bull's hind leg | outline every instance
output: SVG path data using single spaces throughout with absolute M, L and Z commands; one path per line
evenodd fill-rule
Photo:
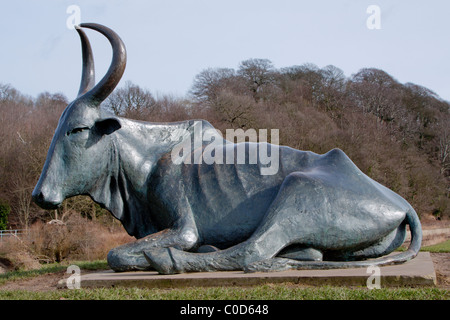
M 404 243 L 406 236 L 406 223 L 404 220 L 401 224 L 386 236 L 382 238 L 373 244 L 366 247 L 358 250 L 337 252 L 330 252 L 325 256 L 326 260 L 334 260 L 349 261 L 362 260 L 384 256 L 392 252 Z
M 271 205 L 260 226 L 249 239 L 237 245 L 227 249 L 215 252 L 202 254 L 186 252 L 172 248 L 157 248 L 143 251 L 149 262 L 158 272 L 166 274 L 197 271 L 242 270 L 248 265 L 258 261 L 270 259 L 276 256 L 286 246 L 296 243 L 308 246 L 308 242 L 313 242 L 318 230 L 317 221 L 310 214 L 315 215 L 326 209 L 324 206 L 327 202 L 319 180 L 311 178 L 301 173 L 293 173 L 286 178 L 280 188 L 278 195 Z M 308 252 L 313 254 L 315 260 L 320 259 L 320 251 L 312 249 Z
M 312 248 L 306 248 L 301 246 L 295 245 L 294 245 L 284 249 L 277 254 L 277 257 L 289 259 L 299 260 L 306 261 L 322 261 L 323 259 L 323 253 L 319 250 Z
M 353 264 L 349 264 L 348 261 L 358 261 L 384 256 L 390 253 L 403 244 L 406 236 L 406 224 L 404 221 L 400 226 L 374 244 L 358 250 L 348 251 L 344 250 L 340 251 L 334 251 L 326 252 L 324 256 L 325 263 L 318 262 L 319 259 L 308 259 L 303 256 L 300 249 L 300 255 L 295 255 L 295 247 L 293 253 L 283 254 L 280 252 L 276 258 L 269 259 L 262 261 L 258 261 L 245 267 L 245 272 L 266 272 L 293 269 L 309 269 L 332 268 L 340 268 L 357 267 Z M 372 262 L 362 262 L 360 266 L 369 266 Z

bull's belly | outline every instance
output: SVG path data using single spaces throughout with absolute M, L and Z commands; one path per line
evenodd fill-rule
M 294 232 L 298 237 L 294 242 L 303 246 L 324 250 L 359 250 L 374 245 L 401 225 L 405 218 L 405 212 L 389 206 L 368 204 L 366 207 L 362 201 L 350 210 L 340 211 L 338 206 L 333 211 L 329 211 L 325 208 L 318 212 L 299 212 L 292 208 L 289 213 L 290 219 L 283 221 L 280 215 L 280 233 Z M 273 200 L 272 196 L 268 196 L 246 202 L 235 208 L 224 209 L 221 213 L 211 215 L 207 212 L 196 212 L 197 218 L 197 226 L 200 238 L 200 245 L 211 245 L 224 249 L 240 243 L 248 239 L 264 222 L 267 212 Z
M 278 169 L 274 174 L 266 175 L 261 174 L 261 164 L 241 164 L 237 162 L 232 164 L 192 165 L 185 165 L 183 169 L 183 179 L 187 185 L 191 186 L 191 192 L 187 193 L 200 237 L 201 244 L 207 244 L 216 246 L 220 248 L 226 248 L 248 239 L 259 226 L 280 189 L 281 185 L 288 174 L 294 171 L 304 170 L 317 160 L 320 156 L 311 152 L 300 151 L 280 146 L 280 163 Z M 230 148 L 237 148 L 236 144 Z
M 278 187 L 274 187 L 263 191 L 258 194 L 243 200 L 235 198 L 231 200 L 224 195 L 221 200 L 216 202 L 216 206 L 208 206 L 203 203 L 199 203 L 193 211 L 200 240 L 200 244 L 212 245 L 222 249 L 232 246 L 248 239 L 261 224 L 267 211 L 278 191 Z

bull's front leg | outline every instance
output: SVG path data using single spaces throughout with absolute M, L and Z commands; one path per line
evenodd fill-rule
M 175 247 L 181 250 L 188 250 L 196 246 L 198 239 L 198 233 L 194 223 L 190 218 L 188 219 L 185 218 L 178 222 L 176 227 L 170 229 L 166 229 L 137 240 L 112 249 L 108 254 L 107 259 L 109 265 L 115 272 L 151 270 L 152 268 L 143 255 L 143 251 L 153 248 Z

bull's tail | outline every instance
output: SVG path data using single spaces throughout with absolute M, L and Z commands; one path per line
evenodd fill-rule
M 416 257 L 420 249 L 422 241 L 422 230 L 420 221 L 417 214 L 413 208 L 410 208 L 405 217 L 406 223 L 410 225 L 411 239 L 411 243 L 406 251 L 392 255 L 369 260 L 355 261 L 300 261 L 282 258 L 275 258 L 268 260 L 256 262 L 244 268 L 246 272 L 263 271 L 276 271 L 292 269 L 326 269 L 349 268 L 354 268 L 374 266 L 381 266 L 404 263 Z

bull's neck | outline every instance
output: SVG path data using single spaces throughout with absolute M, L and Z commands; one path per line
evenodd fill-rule
M 109 166 L 102 179 L 97 185 L 97 189 L 90 194 L 93 199 L 107 208 L 116 218 L 120 220 L 129 234 L 138 238 L 157 231 L 151 220 L 152 213 L 147 199 L 148 189 L 148 182 L 159 160 L 163 156 L 170 152 L 175 145 L 179 143 L 192 125 L 191 121 L 166 124 L 141 122 L 124 119 L 121 119 L 121 129 L 116 131 L 112 137 L 109 152 Z
M 136 192 L 146 194 L 147 182 L 149 177 L 153 172 L 159 160 L 165 155 L 171 152 L 174 146 L 180 143 L 192 125 L 190 121 L 179 122 L 175 123 L 153 123 L 133 121 L 125 119 L 122 123 L 122 129 L 118 131 L 118 134 L 115 141 L 115 147 L 118 151 L 119 155 L 120 167 L 128 176 L 132 177 L 134 187 Z

